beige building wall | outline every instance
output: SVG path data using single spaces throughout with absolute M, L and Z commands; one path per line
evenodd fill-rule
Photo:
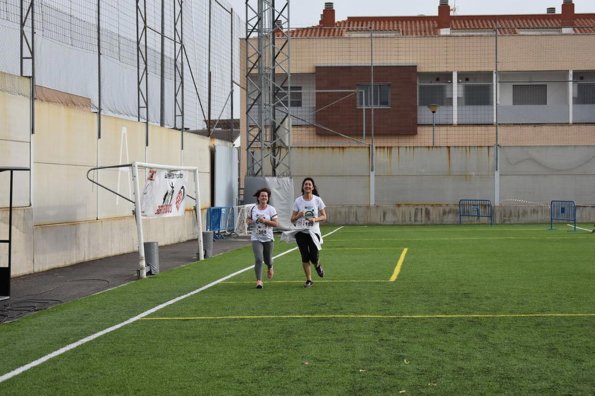
M 508 71 L 518 72 L 555 71 L 566 77 L 570 71 L 595 69 L 595 52 L 591 50 L 595 41 L 595 35 L 581 34 L 535 35 L 496 35 L 491 34 L 472 36 L 393 37 L 367 36 L 363 30 L 354 37 L 315 38 L 292 38 L 290 43 L 291 61 L 290 70 L 292 74 L 314 74 L 316 65 L 416 65 L 418 73 L 441 72 L 451 73 Z M 437 123 L 433 130 L 432 125 L 418 124 L 416 136 L 377 136 L 374 143 L 378 146 L 489 146 L 496 144 L 496 135 L 500 145 L 595 145 L 595 135 L 591 124 L 535 124 L 531 125 L 511 124 L 487 125 L 446 125 Z M 291 138 L 293 147 L 309 146 L 348 145 L 358 144 L 342 137 L 317 135 L 312 126 L 297 126 L 293 125 Z M 241 107 L 242 147 L 246 147 L 246 94 L 242 89 Z M 245 76 L 245 41 L 241 41 L 241 51 L 242 76 Z M 241 164 L 246 164 L 245 150 L 241 150 Z
M 434 133 L 434 146 L 491 146 L 496 143 L 496 132 L 501 146 L 562 145 L 595 145 L 595 134 L 593 125 L 585 124 L 564 125 L 542 124 L 540 125 L 499 125 L 497 131 L 495 126 L 463 125 L 454 126 L 450 125 L 436 125 Z M 314 127 L 304 126 L 293 126 L 292 131 L 292 144 L 297 147 L 310 146 L 357 146 L 362 145 L 350 139 L 338 136 L 320 136 L 316 134 Z M 385 146 L 432 146 L 432 125 L 418 125 L 417 135 L 409 136 L 375 136 L 375 143 L 376 147 Z
M 419 72 L 446 71 L 492 71 L 496 69 L 496 53 L 498 57 L 498 71 L 574 70 L 592 70 L 595 56 L 591 50 L 595 36 L 583 34 L 581 35 L 551 35 L 545 36 L 531 35 L 477 36 L 401 37 L 359 37 L 323 38 L 291 38 L 291 73 L 314 73 L 316 65 L 368 65 L 372 62 L 376 65 L 417 65 Z

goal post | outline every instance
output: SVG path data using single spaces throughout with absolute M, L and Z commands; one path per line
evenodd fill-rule
M 135 192 L 135 217 L 137 228 L 139 247 L 139 262 L 138 269 L 140 278 L 146 278 L 146 266 L 144 246 L 144 239 L 142 217 L 142 212 L 140 183 L 138 168 L 153 169 L 157 169 L 169 171 L 191 171 L 194 179 L 195 192 L 194 190 L 195 209 L 194 212 L 196 217 L 197 227 L 198 250 L 199 260 L 204 260 L 204 251 L 202 235 L 202 218 L 200 214 L 200 197 L 199 192 L 198 167 L 176 166 L 138 162 L 134 162 L 132 165 L 132 172 L 133 184 Z
M 86 176 L 91 182 L 103 188 L 128 201 L 134 205 L 134 213 L 137 232 L 139 258 L 138 267 L 138 278 L 146 278 L 146 263 L 142 217 L 157 217 L 174 216 L 184 213 L 185 208 L 182 204 L 186 196 L 194 200 L 194 214 L 197 226 L 198 256 L 199 261 L 204 259 L 204 249 L 202 231 L 202 217 L 200 211 L 200 193 L 198 171 L 198 167 L 156 164 L 141 162 L 134 162 L 130 164 L 97 167 L 89 169 Z M 90 178 L 89 174 L 93 171 L 116 168 L 130 168 L 134 197 L 131 199 Z M 194 184 L 193 196 L 186 189 L 184 176 L 182 182 L 178 184 L 176 172 L 187 172 L 191 174 Z M 159 194 L 160 204 L 155 208 L 151 208 L 151 213 L 143 204 L 148 207 L 146 199 L 150 192 L 154 198 L 155 193 Z M 161 180 L 157 174 L 159 170 L 168 172 L 163 176 L 168 180 L 166 190 L 158 190 L 161 186 L 157 182 Z M 142 189 L 140 185 L 141 179 L 138 169 L 149 169 L 149 174 Z M 157 186 L 155 191 L 147 191 L 152 186 Z M 154 181 L 158 184 L 151 184 Z

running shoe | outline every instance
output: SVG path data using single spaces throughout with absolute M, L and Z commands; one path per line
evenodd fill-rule
M 268 279 L 272 279 L 274 274 L 274 270 L 273 267 L 269 267 L 267 271 L 267 275 Z
M 319 277 L 324 277 L 324 271 L 320 263 L 316 266 L 315 267 L 316 271 Z
M 305 288 L 311 288 L 313 284 L 314 283 L 310 280 L 307 280 L 304 285 Z
M 256 288 L 258 289 L 262 289 L 263 287 L 263 282 L 259 280 L 258 282 L 257 280 Z

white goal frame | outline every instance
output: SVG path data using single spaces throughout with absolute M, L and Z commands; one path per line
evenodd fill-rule
M 126 164 L 91 168 L 87 173 L 87 178 L 93 183 L 113 193 L 130 202 L 134 205 L 134 212 L 138 238 L 138 250 L 139 254 L 138 273 L 138 278 L 146 278 L 146 263 L 144 245 L 144 239 L 141 204 L 141 199 L 142 191 L 140 187 L 139 168 L 148 169 L 158 169 L 174 171 L 188 171 L 193 173 L 195 186 L 194 197 L 186 195 L 195 201 L 194 212 L 196 217 L 198 246 L 198 260 L 204 260 L 204 247 L 202 233 L 202 217 L 200 211 L 200 193 L 198 171 L 197 167 L 171 165 L 156 164 L 141 162 L 134 162 L 130 164 Z M 122 168 L 131 167 L 132 182 L 134 191 L 134 201 L 90 178 L 88 174 L 94 171 L 105 169 Z

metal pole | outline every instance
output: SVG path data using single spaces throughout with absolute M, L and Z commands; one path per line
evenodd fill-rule
M 233 72 L 234 70 L 233 65 L 234 47 L 233 33 L 234 35 L 234 14 L 233 9 L 231 9 L 230 16 L 230 37 L 232 38 L 230 48 L 230 92 L 231 97 L 230 106 L 230 126 L 231 136 L 234 137 L 234 76 Z
M 161 45 L 160 68 L 161 66 L 160 73 L 160 126 L 163 127 L 165 126 L 165 0 L 161 0 Z
M 372 96 L 370 106 L 371 104 L 371 119 L 370 121 L 371 127 L 370 164 L 370 205 L 375 205 L 375 116 L 374 109 L 376 105 L 375 98 L 374 73 L 374 57 L 373 34 L 373 30 L 370 26 L 370 66 L 371 92 Z
M 432 126 L 433 124 L 432 131 L 432 146 L 436 145 L 435 144 L 435 112 L 432 112 Z
M 197 217 L 198 239 L 198 260 L 204 260 L 204 244 L 202 232 L 202 216 L 200 211 L 201 207 L 200 199 L 199 180 L 198 169 L 195 169 L 193 173 L 194 177 L 196 191 L 195 192 L 196 197 L 195 204 L 195 213 Z
M 144 24 L 144 49 L 146 69 L 145 70 L 145 82 L 146 104 L 146 109 L 145 132 L 146 142 L 145 149 L 145 153 L 149 145 L 149 89 L 148 91 L 149 84 L 148 53 L 147 32 L 147 28 L 148 20 L 147 22 L 146 0 L 144 0 L 143 6 Z M 144 247 L 143 250 L 144 253 Z
M 10 296 L 10 287 L 11 269 L 12 235 L 12 224 L 13 218 L 12 214 L 13 206 L 13 170 L 10 170 L 10 182 L 9 203 L 9 207 L 8 242 L 8 287 L 9 289 L 7 295 Z
M 101 18 L 101 7 L 100 9 L 101 0 L 97 0 L 97 47 L 98 55 L 97 59 L 98 63 L 98 101 L 97 124 L 97 133 L 98 139 L 101 139 L 101 131 L 102 127 L 101 123 L 102 105 L 102 97 L 101 95 L 102 91 L 101 86 L 102 82 L 101 77 Z
M 24 43 L 23 39 L 24 35 L 24 6 L 23 1 L 25 0 L 20 0 L 20 33 L 21 37 L 20 42 L 20 76 L 24 76 L 24 66 L 23 62 L 24 48 Z
M 135 191 L 135 207 L 134 211 L 137 228 L 138 243 L 139 249 L 139 254 L 138 277 L 142 279 L 146 277 L 146 268 L 145 261 L 144 242 L 143 237 L 142 218 L 140 196 L 140 192 L 138 176 L 138 166 L 135 162 L 132 165 L 132 174 L 133 184 Z
M 370 51 L 371 73 L 371 90 L 372 94 L 371 109 L 371 121 L 370 119 L 371 127 L 371 139 L 373 148 L 375 144 L 375 107 L 379 103 L 379 93 L 374 84 L 374 60 L 373 31 L 371 26 L 370 28 Z M 375 170 L 375 164 L 372 160 L 372 172 L 376 171 Z M 375 104 L 375 98 L 378 94 L 378 102 Z
M 213 132 L 211 128 L 212 128 L 211 114 L 212 106 L 212 99 L 211 92 L 212 88 L 211 59 L 212 24 L 212 0 L 209 0 L 208 23 L 208 59 L 208 95 L 207 113 L 208 115 L 207 125 L 208 135 L 211 136 Z
M 500 178 L 499 159 L 500 155 L 499 150 L 499 122 L 498 118 L 499 96 L 499 83 L 498 56 L 498 22 L 496 22 L 495 39 L 495 73 L 496 77 L 495 90 L 496 95 L 495 112 L 495 151 L 494 155 L 495 161 L 495 172 L 494 176 L 495 190 L 495 195 L 494 199 L 495 205 L 499 205 L 500 197 Z
M 35 1 L 31 0 L 31 64 L 31 116 L 31 134 L 35 134 L 35 94 L 36 90 L 35 85 L 36 85 L 35 62 L 35 17 L 34 19 L 35 11 Z
M 182 151 L 184 148 L 184 144 L 185 122 L 185 106 L 184 83 L 184 61 L 182 56 L 181 63 L 180 77 L 181 81 L 180 83 L 181 101 L 181 135 Z M 183 0 L 180 0 L 180 18 L 179 22 L 180 26 L 180 54 L 182 54 L 184 50 L 183 21 L 184 20 L 183 15 Z
M 277 21 L 275 13 L 275 1 L 271 0 L 271 22 L 272 24 L 270 34 L 270 57 L 271 61 L 270 80 L 271 84 L 269 85 L 270 93 L 270 104 L 271 102 L 270 117 L 271 122 L 270 131 L 270 149 L 271 153 L 270 157 L 272 176 L 276 177 L 277 175 L 278 164 L 277 157 L 277 134 L 278 130 L 276 106 L 278 93 L 276 78 L 276 49 L 276 25 Z M 288 106 L 291 106 L 290 100 L 291 100 L 290 96 L 287 97 Z M 289 91 L 292 89 L 288 86 Z
M 258 110 L 258 116 L 260 128 L 259 132 L 260 152 L 259 168 L 258 176 L 264 175 L 264 168 L 265 132 L 266 124 L 265 126 L 264 104 L 268 98 L 264 96 L 268 94 L 265 88 L 264 79 L 263 77 L 265 72 L 264 59 L 258 60 L 258 75 L 260 94 Z M 258 16 L 261 20 L 258 24 L 258 54 L 262 57 L 264 57 L 264 28 L 266 16 L 264 14 L 264 0 L 258 0 Z
M 139 4 L 140 0 L 137 0 L 136 3 L 137 7 L 136 8 L 136 22 L 137 56 L 137 69 L 136 67 L 137 75 L 137 122 L 140 122 L 141 118 L 140 110 L 141 106 L 140 80 L 141 76 L 140 67 L 140 52 L 139 48 L 140 44 L 139 37 L 140 30 L 139 17 L 138 13 L 139 11 Z M 97 0 L 100 1 L 102 0 Z

